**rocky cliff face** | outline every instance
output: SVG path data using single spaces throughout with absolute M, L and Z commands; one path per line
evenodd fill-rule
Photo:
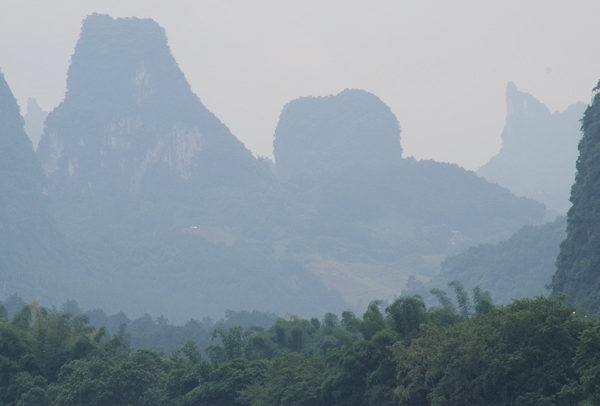
M 91 15 L 85 21 L 69 68 L 67 84 L 68 89 L 63 103 L 49 115 L 38 153 L 48 180 L 51 194 L 55 192 L 82 195 L 139 193 L 177 184 L 193 187 L 225 183 L 240 184 L 249 180 L 261 170 L 253 156 L 201 102 L 192 92 L 184 76 L 171 55 L 163 28 L 151 20 L 129 19 L 116 19 L 103 15 Z
M 581 137 L 580 128 L 580 120 L 586 107 L 582 102 L 572 105 L 562 112 L 551 113 L 546 106 L 527 93 L 519 92 L 514 84 L 509 83 L 506 90 L 507 110 L 506 123 L 502 133 L 502 144 L 500 152 L 478 170 L 478 174 L 491 182 L 497 183 L 510 189 L 514 194 L 538 200 L 554 211 L 565 214 L 570 206 L 569 199 L 570 188 L 574 180 L 577 155 L 577 145 Z

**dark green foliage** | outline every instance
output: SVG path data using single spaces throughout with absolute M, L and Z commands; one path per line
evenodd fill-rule
M 164 404 L 162 387 L 166 378 L 166 368 L 167 363 L 156 354 L 148 351 L 139 351 L 128 357 L 95 357 L 85 360 L 74 361 L 63 366 L 61 373 L 53 394 L 56 398 L 55 403 L 61 405 L 105 405 L 109 404 L 120 405 L 159 405 Z
M 553 294 L 566 294 L 568 302 L 596 314 L 600 313 L 600 278 L 597 273 L 600 266 L 600 159 L 600 94 L 596 92 L 592 104 L 586 109 L 582 122 L 583 137 L 579 144 L 579 157 L 577 161 L 577 172 L 574 185 L 571 190 L 571 198 L 572 206 L 568 213 L 567 220 L 567 237 L 560 247 L 560 253 L 556 261 L 557 269 L 552 281 Z
M 438 299 L 442 308 L 449 312 L 454 313 L 455 313 L 456 310 L 454 305 L 450 298 L 448 296 L 446 292 L 442 290 L 437 288 L 434 288 L 429 292 L 433 295 Z
M 465 319 L 447 309 L 428 311 L 419 297 L 401 297 L 387 307 L 384 316 L 377 301 L 368 306 L 362 320 L 345 311 L 342 324 L 335 322 L 332 313 L 319 322 L 292 317 L 280 320 L 270 329 L 233 327 L 214 332 L 222 340 L 207 351 L 212 361 L 206 360 L 197 346 L 190 342 L 168 355 L 146 350 L 130 351 L 120 335 L 108 336 L 100 329 L 89 328 L 84 318 L 74 318 L 67 314 L 51 312 L 32 303 L 10 321 L 0 321 L 0 405 L 163 405 L 190 406 L 203 404 L 229 406 L 312 405 L 316 406 L 353 405 L 361 406 L 416 405 L 593 405 L 600 400 L 599 370 L 600 326 L 598 321 L 577 314 L 554 298 L 516 301 L 505 307 L 492 307 L 485 292 L 474 290 L 475 312 Z M 488 302 L 485 312 L 477 311 L 478 304 Z M 440 312 L 454 313 L 454 318 L 441 317 Z M 359 333 L 362 328 L 369 338 Z
M 470 299 L 462 284 L 457 281 L 453 281 L 449 283 L 449 287 L 452 287 L 455 291 L 456 296 L 460 315 L 463 319 L 469 319 L 471 314 L 470 303 Z
M 466 404 L 497 405 L 514 404 L 518 405 L 569 404 L 560 393 L 566 385 L 575 383 L 577 374 L 572 365 L 578 338 L 583 326 L 581 322 L 572 317 L 572 309 L 563 306 L 554 299 L 541 298 L 534 300 L 520 300 L 506 307 L 493 309 L 484 316 L 448 327 L 428 326 L 426 333 L 406 347 L 399 344 L 394 345 L 394 352 L 399 365 L 397 394 L 401 405 L 429 404 L 434 405 L 461 405 Z
M 364 338 L 368 340 L 372 337 L 378 332 L 386 327 L 384 318 L 380 310 L 380 301 L 376 301 L 370 303 L 366 311 L 363 316 L 363 320 L 359 326 L 359 330 L 362 334 Z
M 473 300 L 476 314 L 485 314 L 489 312 L 493 307 L 493 303 L 491 298 L 491 294 L 487 291 L 483 292 L 479 286 L 475 286 L 473 289 Z
M 273 405 L 300 406 L 310 406 L 318 404 L 320 392 L 320 384 L 323 378 L 324 370 L 324 362 L 322 358 L 316 357 L 311 357 L 291 352 L 285 352 L 268 363 L 264 377 L 247 386 L 241 393 L 240 401 L 251 406 Z
M 426 309 L 421 297 L 416 296 L 414 297 L 402 297 L 393 302 L 391 305 L 386 308 L 386 312 L 389 316 L 392 329 L 407 341 L 411 339 L 419 330 L 420 326 L 426 319 Z
M 596 321 L 588 324 L 579 337 L 579 342 L 574 360 L 574 367 L 580 379 L 569 386 L 562 391 L 565 397 L 575 398 L 579 397 L 586 400 L 581 405 L 594 405 L 600 403 L 600 324 Z

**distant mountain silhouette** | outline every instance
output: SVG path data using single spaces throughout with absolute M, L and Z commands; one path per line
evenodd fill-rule
M 506 189 L 490 183 L 456 165 L 402 158 L 399 124 L 389 108 L 374 95 L 360 90 L 347 90 L 335 96 L 317 98 L 307 97 L 290 102 L 283 110 L 275 135 L 275 172 L 297 206 L 296 217 L 303 220 L 296 227 L 296 251 L 312 252 L 310 265 L 314 272 L 345 293 L 347 300 L 362 294 L 364 300 L 375 292 L 390 296 L 395 289 L 396 295 L 410 272 L 434 273 L 441 259 L 451 253 L 455 253 L 476 242 L 502 240 L 523 225 L 540 222 L 545 211 L 542 205 L 529 199 L 517 198 Z
M 581 137 L 580 122 L 586 106 L 582 103 L 575 103 L 562 112 L 551 113 L 546 106 L 527 93 L 519 92 L 513 83 L 508 83 L 506 91 L 507 114 L 505 126 L 502 133 L 502 144 L 500 152 L 478 170 L 478 174 L 488 180 L 509 188 L 514 194 L 535 199 L 543 203 L 549 208 L 564 215 L 570 207 L 569 196 L 571 186 L 574 180 L 577 155 L 577 145 Z
M 334 217 L 345 216 L 344 221 L 369 221 L 392 213 L 412 219 L 421 225 L 446 226 L 463 234 L 467 238 L 478 240 L 487 238 L 497 240 L 509 234 L 521 225 L 540 221 L 544 208 L 533 200 L 516 198 L 505 189 L 482 180 L 473 173 L 451 164 L 403 159 L 398 122 L 388 107 L 372 94 L 359 90 L 346 90 L 335 96 L 319 98 L 301 98 L 290 103 L 284 108 L 275 134 L 274 148 L 276 175 L 289 185 L 302 185 L 296 190 L 313 195 L 301 199 L 319 205 L 317 213 Z
M 455 165 L 402 158 L 399 124 L 390 109 L 374 95 L 361 90 L 347 90 L 336 96 L 294 100 L 284 108 L 274 138 L 275 165 L 254 157 L 202 103 L 193 92 L 169 51 L 164 30 L 150 19 L 116 19 L 97 13 L 86 18 L 70 64 L 64 101 L 48 115 L 37 153 L 47 180 L 45 188 L 72 253 L 64 275 L 56 274 L 64 290 L 55 289 L 55 303 L 70 297 L 88 308 L 101 307 L 110 312 L 123 310 L 130 314 L 162 313 L 170 318 L 220 316 L 225 309 L 251 309 L 305 315 L 360 306 L 375 298 L 389 299 L 399 294 L 409 274 L 433 275 L 444 257 L 479 242 L 500 241 L 525 224 L 541 222 L 545 208 L 533 200 L 515 197 L 507 190 Z
M 328 175 L 358 169 L 368 169 L 386 168 L 399 162 L 402 155 L 402 149 L 400 143 L 400 129 L 396 118 L 389 108 L 373 94 L 360 90 L 346 90 L 335 96 L 323 97 L 306 97 L 295 100 L 284 107 L 278 125 L 274 142 L 274 152 L 277 162 L 277 174 L 281 177 L 287 178 Z
M 146 192 L 158 188 L 172 189 L 174 184 L 192 187 L 227 183 L 237 185 L 248 181 L 263 169 L 252 155 L 213 114 L 209 112 L 194 94 L 170 52 L 164 30 L 151 19 L 113 19 L 109 16 L 94 14 L 86 19 L 68 71 L 67 93 L 63 102 L 48 117 L 45 131 L 38 152 L 48 179 L 50 190 L 84 195 L 123 194 Z
M 59 286 L 56 282 L 68 257 L 63 239 L 57 228 L 49 202 L 45 194 L 44 176 L 37 160 L 31 142 L 24 131 L 24 122 L 15 99 L 1 72 L 0 75 L 0 296 L 5 296 L 16 291 L 29 300 L 43 300 L 51 298 Z
M 131 18 L 119 19 L 95 14 L 86 18 L 69 68 L 65 100 L 48 116 L 38 153 L 48 180 L 48 191 L 57 208 L 61 222 L 88 266 L 88 278 L 94 281 L 94 292 L 87 292 L 81 302 L 97 305 L 109 298 L 115 310 L 128 309 L 134 312 L 157 311 L 179 314 L 191 303 L 198 303 L 197 315 L 217 315 L 226 309 L 248 308 L 266 310 L 284 309 L 289 312 L 316 311 L 323 306 L 341 307 L 341 300 L 323 287 L 317 278 L 293 260 L 273 258 L 268 245 L 255 242 L 258 235 L 269 234 L 269 222 L 254 219 L 266 219 L 272 211 L 265 194 L 272 188 L 272 171 L 265 162 L 256 159 L 200 101 L 194 94 L 170 52 L 164 30 L 152 20 Z

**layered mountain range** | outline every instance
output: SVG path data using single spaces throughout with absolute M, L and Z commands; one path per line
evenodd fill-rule
M 515 195 L 455 165 L 402 158 L 399 123 L 389 108 L 372 93 L 350 89 L 328 97 L 296 99 L 285 106 L 274 135 L 274 164 L 255 158 L 203 104 L 193 92 L 170 52 L 164 30 L 150 19 L 118 19 L 95 14 L 86 18 L 70 64 L 65 100 L 48 115 L 37 152 L 38 164 L 30 143 L 25 147 L 37 181 L 37 194 L 52 203 L 52 214 L 68 243 L 68 278 L 48 269 L 66 289 L 54 291 L 54 302 L 74 298 L 86 307 L 101 306 L 110 311 L 124 310 L 131 314 L 163 311 L 168 317 L 218 315 L 226 309 L 251 309 L 314 315 L 325 309 L 339 310 L 377 298 L 391 298 L 399 294 L 409 274 L 433 275 L 444 257 L 481 241 L 500 241 L 525 224 L 540 222 L 544 216 L 544 205 Z M 12 116 L 14 133 L 24 135 L 18 109 L 11 107 Z

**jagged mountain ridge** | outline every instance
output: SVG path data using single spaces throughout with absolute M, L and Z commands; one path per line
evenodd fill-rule
M 577 155 L 577 145 L 581 137 L 580 121 L 586 106 L 582 103 L 573 104 L 563 111 L 551 113 L 545 105 L 529 94 L 518 91 L 514 83 L 508 83 L 506 90 L 506 100 L 507 106 L 506 123 L 502 133 L 502 145 L 500 151 L 476 172 L 489 181 L 497 183 L 508 188 L 518 196 L 525 196 L 539 201 L 558 213 L 565 214 L 570 206 L 569 198 L 570 188 L 574 180 Z

